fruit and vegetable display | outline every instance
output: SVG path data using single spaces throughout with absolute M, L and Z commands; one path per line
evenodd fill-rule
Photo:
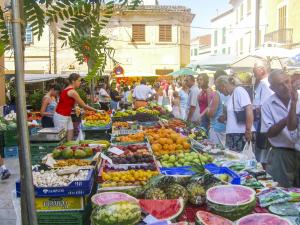
M 95 147 L 93 148 L 88 146 L 90 145 L 87 144 L 82 144 L 78 146 L 73 146 L 69 147 L 65 146 L 60 146 L 56 148 L 52 151 L 52 155 L 54 159 L 83 159 L 92 157 L 94 154 L 95 153 L 101 151 L 101 148 L 99 147 Z
M 138 223 L 141 219 L 141 210 L 139 204 L 137 200 L 123 193 L 111 192 L 101 193 L 96 195 L 92 197 L 92 201 L 95 207 L 94 208 L 91 216 L 91 220 L 93 225 L 133 225 Z
M 207 131 L 203 128 L 196 128 L 196 130 L 195 128 L 189 136 L 191 138 L 199 142 L 200 141 L 202 141 L 208 139 Z
M 213 157 L 206 153 L 200 154 L 202 153 L 192 152 L 186 153 L 182 152 L 178 154 L 166 154 L 161 156 L 160 158 L 160 162 L 162 166 L 167 168 L 169 167 L 173 167 L 190 166 L 196 164 L 201 164 L 199 163 L 205 164 L 213 161 Z
M 233 222 L 227 219 L 217 215 L 213 214 L 209 212 L 200 210 L 196 214 L 196 224 L 199 225 L 233 225 Z
M 125 117 L 132 116 L 136 115 L 136 111 L 132 110 L 127 110 L 123 111 L 117 111 L 113 116 L 113 118 L 121 118 Z
M 141 169 L 135 170 L 137 169 L 132 169 L 130 170 L 125 170 L 127 171 L 119 170 L 118 171 L 104 170 L 102 173 L 102 178 L 103 182 L 102 185 L 103 187 L 120 186 L 127 186 L 144 185 L 148 179 L 160 173 L 156 170 L 145 170 Z
M 109 114 L 105 113 L 87 112 L 86 113 L 84 117 L 84 120 L 83 125 L 86 127 L 98 127 L 107 126 L 111 121 Z
M 91 163 L 91 161 L 90 160 L 78 159 L 68 159 L 64 160 L 57 160 L 54 165 L 55 168 L 68 167 L 76 166 L 81 167 L 89 166 Z
M 115 139 L 116 142 L 131 143 L 133 143 L 144 142 L 145 138 L 145 134 L 142 132 L 138 132 L 140 133 L 125 135 L 117 136 Z
M 170 128 L 174 130 L 177 130 L 179 128 L 184 128 L 186 127 L 186 123 L 182 120 L 173 118 L 173 119 L 168 120 L 168 123 L 167 121 L 166 127 Z
M 152 155 L 149 151 L 146 145 L 130 145 L 126 146 L 115 146 L 119 149 L 125 152 L 119 155 L 116 155 L 112 153 L 110 154 L 109 155 L 112 160 L 114 164 L 128 164 L 147 163 L 154 163 L 154 159 Z
M 146 131 L 146 133 L 151 144 L 152 149 L 155 155 L 158 156 L 174 153 L 181 152 L 189 152 L 190 150 L 190 145 L 188 142 L 188 138 L 182 136 L 171 129 L 167 129 L 164 128 L 160 129 L 150 129 Z
M 112 125 L 114 129 L 129 129 L 130 127 L 129 123 L 127 122 L 114 122 Z
M 52 170 L 46 171 L 40 170 L 42 171 L 33 171 L 33 184 L 37 187 L 59 187 L 68 186 L 71 182 L 76 181 L 82 181 L 87 179 L 89 172 L 89 170 L 81 170 L 74 172 L 70 172 L 64 173 L 64 171 L 60 170 Z
M 275 224 L 282 225 L 292 225 L 292 223 L 288 220 L 278 216 L 272 214 L 266 213 L 255 213 L 257 214 L 252 214 L 244 217 L 238 220 L 235 224 L 238 225 L 255 225 L 259 224 L 266 225 L 277 225 Z
M 252 189 L 247 187 L 236 185 L 223 185 L 219 186 L 213 187 L 208 190 L 206 194 L 208 206 L 212 212 L 218 215 L 222 216 L 231 220 L 235 220 L 240 218 L 251 213 L 254 208 L 256 204 L 256 192 Z
M 141 107 L 137 109 L 136 112 L 139 113 L 148 114 L 156 116 L 157 116 L 161 113 L 157 110 L 155 109 L 150 109 L 143 107 Z
M 141 208 L 144 212 L 148 213 L 156 218 L 160 220 L 167 221 L 172 221 L 174 220 L 183 212 L 185 204 L 182 198 L 178 198 L 180 199 L 157 200 L 141 199 L 139 202 Z

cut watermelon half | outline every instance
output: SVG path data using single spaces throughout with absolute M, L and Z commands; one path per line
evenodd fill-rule
M 233 225 L 233 222 L 227 219 L 217 215 L 204 211 L 198 211 L 196 214 L 196 224 L 199 225 Z
M 238 225 L 291 225 L 293 224 L 289 221 L 283 218 L 272 214 L 266 213 L 255 213 L 257 214 L 252 214 L 244 217 L 240 219 L 235 223 Z
M 184 208 L 184 201 L 181 197 L 180 199 L 168 200 L 151 200 L 145 199 L 139 200 L 140 205 L 142 209 L 143 210 L 156 218 L 160 220 L 173 220 L 175 219 L 183 212 Z
M 102 192 L 104 193 L 95 194 L 91 199 L 93 204 L 98 206 L 107 205 L 118 202 L 122 202 L 122 201 L 138 203 L 138 200 L 135 198 L 127 194 L 120 192 Z

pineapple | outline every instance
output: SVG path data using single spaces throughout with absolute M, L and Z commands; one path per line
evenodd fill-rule
M 163 200 L 167 198 L 166 195 L 163 190 L 162 190 L 158 188 L 152 188 L 148 189 L 145 193 L 145 199 L 161 200 Z
M 165 189 L 165 193 L 167 194 L 168 199 L 179 199 L 180 197 L 183 198 L 185 203 L 188 201 L 189 196 L 188 192 L 184 187 L 176 183 L 171 185 Z
M 189 202 L 194 205 L 201 205 L 205 202 L 205 198 L 206 194 L 204 187 L 200 185 L 200 184 L 196 182 L 192 182 L 187 185 L 187 190 L 189 194 Z

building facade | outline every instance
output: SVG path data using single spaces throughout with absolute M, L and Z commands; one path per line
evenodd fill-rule
M 211 51 L 211 35 L 209 34 L 207 35 L 199 36 L 191 40 L 191 61 L 196 61 L 200 59 L 204 55 L 210 55 Z
M 300 48 L 300 28 L 299 24 L 300 0 L 266 0 L 267 4 L 267 24 L 268 22 L 267 32 L 265 36 L 265 40 L 276 44 L 279 46 L 290 48 Z
M 190 26 L 194 16 L 189 9 L 182 6 L 166 6 L 158 5 L 158 0 L 147 0 L 144 5 L 133 11 L 129 10 L 116 11 L 107 27 L 103 32 L 110 40 L 109 45 L 116 49 L 114 57 L 123 67 L 125 72 L 140 72 L 163 75 L 179 69 L 190 63 Z M 30 41 L 27 41 L 25 52 L 25 73 L 54 73 L 87 72 L 87 66 L 78 64 L 73 50 L 68 47 L 61 48 L 61 43 L 57 38 L 55 34 L 55 27 L 47 27 L 39 41 L 36 37 L 30 36 L 30 28 L 27 29 L 26 35 Z M 6 73 L 14 73 L 14 62 L 13 55 L 8 51 L 5 56 Z M 106 68 L 107 73 L 113 70 L 113 63 L 109 62 Z
M 255 50 L 255 35 L 256 37 L 255 29 L 256 7 L 256 0 L 230 0 L 231 9 L 217 16 L 211 20 L 212 32 L 212 54 L 220 54 L 235 55 L 237 56 L 247 54 Z M 259 34 L 259 46 L 264 43 L 264 37 L 266 33 L 267 29 L 267 22 L 266 17 L 267 5 L 265 0 L 259 0 L 259 13 L 260 17 Z

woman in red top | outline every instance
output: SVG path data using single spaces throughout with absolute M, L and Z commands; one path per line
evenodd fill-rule
M 93 111 L 97 112 L 97 110 L 85 104 L 75 89 L 80 87 L 81 83 L 81 78 L 79 74 L 73 73 L 69 75 L 68 81 L 69 79 L 69 85 L 61 92 L 60 97 L 53 120 L 54 121 L 54 125 L 55 127 L 64 128 L 67 132 L 67 140 L 69 141 L 73 139 L 73 130 L 74 130 L 72 121 L 71 116 L 72 109 L 74 108 L 75 104 L 77 104 L 86 110 Z
M 210 124 L 210 121 L 207 115 L 206 114 L 213 95 L 214 93 L 210 87 L 209 86 L 209 77 L 207 74 L 203 73 L 204 74 L 200 74 L 197 79 L 199 87 L 201 90 L 201 91 L 198 97 L 199 109 L 200 107 L 201 121 L 200 126 L 206 129 L 207 133 L 208 132 Z

